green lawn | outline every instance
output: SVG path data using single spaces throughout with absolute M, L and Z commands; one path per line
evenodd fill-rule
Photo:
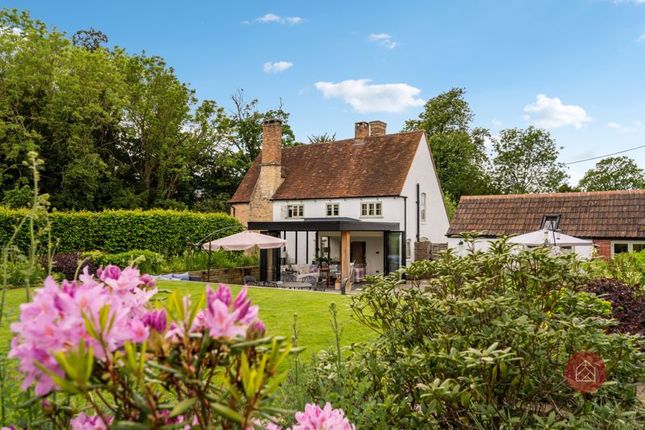
M 373 333 L 351 318 L 350 297 L 337 294 L 306 291 L 297 291 L 257 287 L 251 287 L 248 292 L 254 304 L 258 304 L 260 308 L 260 317 L 268 327 L 268 334 L 291 337 L 294 313 L 298 315 L 299 346 L 307 347 L 303 357 L 310 357 L 310 355 L 333 345 L 334 335 L 330 323 L 329 304 L 336 303 L 338 310 L 338 317 L 342 332 L 341 343 L 345 345 L 373 338 Z M 0 351 L 5 351 L 11 336 L 8 323 L 18 318 L 20 303 L 24 302 L 25 294 L 24 290 L 8 290 L 5 306 L 5 317 L 0 328 Z M 197 297 L 203 293 L 205 284 L 196 282 L 161 281 L 157 284 L 160 290 L 174 290 Z M 241 288 L 233 286 L 233 290 L 236 294 Z

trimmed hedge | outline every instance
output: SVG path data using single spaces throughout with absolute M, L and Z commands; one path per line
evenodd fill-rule
M 232 227 L 215 235 L 213 239 L 229 235 L 242 230 L 242 226 L 234 217 L 221 213 L 200 213 L 185 211 L 163 210 L 109 210 L 100 212 L 53 212 L 49 214 L 52 226 L 52 239 L 57 242 L 56 253 L 92 251 L 97 250 L 109 253 L 119 253 L 135 249 L 152 251 L 167 255 L 181 254 L 191 243 L 195 243 L 203 239 L 209 234 L 226 227 Z M 28 211 L 0 208 L 0 246 L 6 243 L 13 232 L 14 227 Z M 27 230 L 23 228 L 16 242 L 20 248 L 26 249 L 29 242 Z

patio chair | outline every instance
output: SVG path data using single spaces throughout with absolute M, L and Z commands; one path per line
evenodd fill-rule
M 257 285 L 258 283 L 256 278 L 252 276 L 248 276 L 248 275 L 243 277 L 243 285 L 247 286 L 250 285 Z
M 297 275 L 294 273 L 288 273 L 285 272 L 281 273 L 281 278 L 280 278 L 282 282 L 296 282 L 297 280 Z
M 305 283 L 310 284 L 310 289 L 315 289 L 315 288 L 319 281 L 319 278 L 316 276 L 306 276 L 301 279 L 301 282 Z

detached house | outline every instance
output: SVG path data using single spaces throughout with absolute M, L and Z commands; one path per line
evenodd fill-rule
M 622 191 L 557 193 L 547 194 L 492 195 L 484 196 L 462 196 L 448 233 L 449 247 L 460 251 L 464 244 L 459 234 L 476 231 L 480 236 L 475 242 L 475 249 L 486 250 L 491 242 L 502 236 L 518 235 L 541 229 L 559 231 L 564 234 L 592 241 L 598 255 L 608 258 L 623 252 L 641 251 L 645 249 L 645 190 L 628 190 Z
M 283 264 L 306 265 L 322 258 L 339 262 L 343 279 L 349 278 L 350 262 L 362 268 L 361 274 L 387 274 L 410 262 L 416 242 L 446 243 L 445 233 L 449 224 L 432 157 L 423 131 L 386 134 L 386 123 L 379 121 L 355 123 L 355 138 L 287 148 L 281 148 L 282 123 L 274 120 L 264 123 L 262 151 L 247 173 L 230 201 L 232 214 L 251 230 L 262 231 L 288 240 L 286 250 L 267 250 L 261 252 L 261 279 L 275 280 Z

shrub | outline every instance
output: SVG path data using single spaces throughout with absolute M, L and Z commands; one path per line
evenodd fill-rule
M 580 262 L 573 256 L 552 256 L 542 249 L 511 253 L 508 244 L 501 240 L 487 253 L 476 252 L 460 259 L 448 251 L 436 260 L 416 263 L 396 274 L 372 281 L 352 302 L 357 319 L 380 335 L 374 344 L 354 345 L 345 360 L 332 353 L 319 356 L 305 383 L 310 402 L 324 398 L 343 408 L 359 428 L 471 428 L 476 429 L 573 428 L 638 428 L 645 411 L 636 394 L 636 383 L 643 380 L 644 341 L 640 336 L 606 332 L 610 325 L 611 311 L 608 303 L 592 294 L 577 291 L 586 281 Z M 580 351 L 595 351 L 605 360 L 608 381 L 595 394 L 581 395 L 564 383 L 563 372 L 570 355 Z M 427 282 L 403 286 L 399 276 L 406 273 L 411 276 L 429 278 Z
M 161 273 L 174 273 L 197 270 L 205 270 L 208 266 L 208 252 L 189 250 L 180 255 L 167 257 L 161 268 Z M 257 255 L 247 255 L 241 252 L 215 251 L 211 253 L 211 268 L 215 269 L 220 268 L 230 268 L 252 266 L 256 266 L 260 263 Z
M 595 294 L 602 299 L 607 300 L 612 304 L 613 315 L 619 324 L 609 330 L 619 332 L 645 335 L 645 293 L 641 287 L 627 285 L 617 280 L 609 279 L 596 279 L 588 283 L 584 286 L 584 290 Z
M 159 273 L 165 261 L 164 256 L 158 253 L 152 251 L 135 249 L 130 251 L 112 254 L 95 251 L 82 253 L 82 257 L 91 263 L 91 267 L 96 267 L 112 265 L 124 267 L 135 265 L 143 272 L 150 273 Z M 71 276 L 66 279 L 73 279 Z
M 141 211 L 137 210 L 109 210 L 100 212 L 51 212 L 48 218 L 51 223 L 51 234 L 56 246 L 56 252 L 77 252 L 99 250 L 108 253 L 118 253 L 136 249 L 153 251 L 166 255 L 177 255 L 185 251 L 190 244 L 194 244 L 220 229 L 228 228 L 216 234 L 214 238 L 225 236 L 242 230 L 242 226 L 231 216 L 220 213 L 200 213 L 184 211 L 162 210 Z M 13 232 L 14 226 L 25 215 L 26 211 L 0 208 L 0 244 L 6 242 Z M 29 248 L 29 236 L 23 231 L 15 242 L 23 250 Z
M 84 259 L 83 254 L 76 252 L 69 252 L 67 253 L 63 253 L 55 254 L 52 258 L 52 272 L 61 274 L 66 279 L 75 279 L 77 273 L 79 273 L 84 266 L 89 266 L 90 271 L 95 271 L 97 267 L 88 260 Z M 41 263 L 43 267 L 47 268 L 48 264 L 47 258 L 41 258 Z
M 599 278 L 612 278 L 620 281 L 628 285 L 636 285 L 645 286 L 645 251 L 637 252 L 623 253 L 616 255 L 612 260 L 594 259 L 586 265 L 586 269 L 592 277 Z

